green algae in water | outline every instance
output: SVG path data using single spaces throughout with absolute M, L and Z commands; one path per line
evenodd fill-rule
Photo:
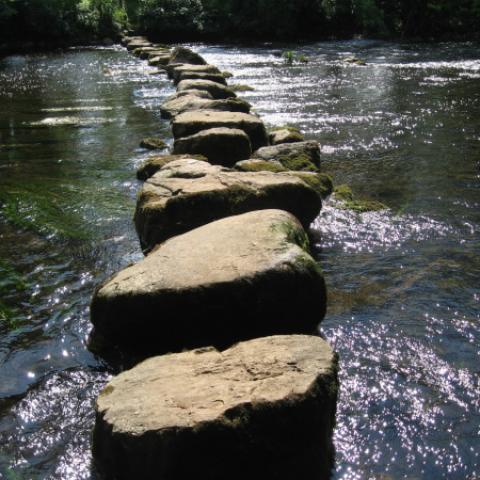
M 335 198 L 340 201 L 339 208 L 346 210 L 351 210 L 359 213 L 363 213 L 375 211 L 379 211 L 389 209 L 386 205 L 376 200 L 362 199 L 357 199 L 348 185 L 343 184 L 336 187 L 335 186 L 334 193 Z
M 5 299 L 13 294 L 24 291 L 29 287 L 23 276 L 11 265 L 5 261 L 0 259 L 0 329 L 6 328 L 7 332 L 18 328 L 18 316 L 19 312 L 17 308 L 8 304 L 8 303 Z

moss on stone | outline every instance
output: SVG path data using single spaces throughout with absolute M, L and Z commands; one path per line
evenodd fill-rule
M 238 163 L 237 162 L 236 169 L 245 172 L 257 172 L 266 171 L 275 173 L 284 172 L 288 170 L 278 163 L 264 160 L 246 160 Z
M 351 189 L 348 185 L 344 184 L 336 186 L 334 190 L 335 196 L 338 200 L 347 201 L 353 201 L 353 193 Z
M 232 73 L 228 71 L 224 71 L 222 73 L 221 71 L 221 75 L 226 79 L 231 78 L 234 76 L 233 73 Z
M 367 212 L 384 210 L 388 208 L 385 204 L 375 200 L 365 199 L 357 199 L 355 198 L 351 189 L 348 185 L 340 185 L 335 188 L 335 198 L 341 202 L 340 208 L 347 210 L 351 210 L 359 213 L 363 213 Z
M 306 233 L 302 228 L 295 225 L 290 222 L 281 222 L 283 223 L 278 223 L 272 226 L 273 231 L 278 231 L 284 233 L 286 236 L 287 243 L 292 243 L 298 245 L 303 250 L 307 253 L 310 253 L 310 242 L 308 237 Z
M 305 182 L 319 194 L 321 198 L 325 198 L 332 194 L 333 190 L 333 182 L 332 177 L 328 175 L 323 173 L 313 174 L 309 172 L 291 172 L 296 176 Z
M 294 156 L 279 156 L 278 160 L 283 166 L 289 170 L 298 171 L 304 171 L 317 172 L 319 171 L 317 166 L 313 164 L 308 155 L 304 154 L 299 154 Z

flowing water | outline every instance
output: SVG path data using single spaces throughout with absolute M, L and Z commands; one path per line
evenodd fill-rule
M 277 47 L 195 46 L 209 61 L 235 74 L 230 83 L 249 84 L 256 90 L 239 94 L 251 102 L 268 125 L 294 124 L 322 143 L 323 169 L 332 174 L 337 184 L 348 183 L 358 196 L 382 201 L 389 210 L 359 214 L 341 209 L 335 201 L 329 201 L 312 227 L 316 254 L 325 271 L 329 290 L 329 310 L 320 330 L 340 354 L 341 382 L 335 437 L 337 456 L 335 479 L 477 479 L 480 475 L 480 50 L 476 44 L 406 45 L 358 41 Z M 169 137 L 169 125 L 160 119 L 158 107 L 173 88 L 165 78 L 120 48 L 69 51 L 57 54 L 7 57 L 0 65 L 0 479 L 92 479 L 90 448 L 94 398 L 110 376 L 106 366 L 87 351 L 85 344 L 89 330 L 88 305 L 95 286 L 113 272 L 142 257 L 131 220 L 139 183 L 134 179 L 136 166 L 148 155 L 137 146 L 143 135 Z M 284 49 L 308 56 L 309 63 L 286 65 L 280 56 Z M 341 60 L 353 54 L 367 61 L 367 66 L 351 65 Z

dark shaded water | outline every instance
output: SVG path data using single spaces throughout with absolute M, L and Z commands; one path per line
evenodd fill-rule
M 341 390 L 336 429 L 337 464 L 335 479 L 435 478 L 474 479 L 480 475 L 480 185 L 480 49 L 474 44 L 445 44 L 433 47 L 366 42 L 336 43 L 291 47 L 311 58 L 308 65 L 284 66 L 278 48 L 197 47 L 209 61 L 236 74 L 231 82 L 252 84 L 256 91 L 244 93 L 269 125 L 294 124 L 322 143 L 324 168 L 333 174 L 337 183 L 349 182 L 357 193 L 386 203 L 391 210 L 365 214 L 350 213 L 329 202 L 313 227 L 323 239 L 315 246 L 329 283 L 329 312 L 320 329 L 341 355 Z M 159 119 L 158 106 L 173 89 L 164 77 L 151 75 L 151 68 L 117 48 L 43 56 L 11 57 L 0 62 L 0 478 L 92 479 L 89 451 L 94 399 L 109 373 L 84 347 L 89 328 L 88 305 L 94 286 L 117 269 L 141 257 L 131 220 L 137 188 L 133 172 L 145 155 L 137 146 L 142 135 L 169 135 L 168 125 Z M 344 64 L 340 59 L 353 53 L 368 61 L 365 67 Z

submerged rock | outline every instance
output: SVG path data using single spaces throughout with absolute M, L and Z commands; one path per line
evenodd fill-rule
M 237 98 L 217 99 L 217 100 L 201 98 L 196 94 L 184 95 L 169 99 L 163 103 L 160 110 L 162 117 L 168 119 L 176 116 L 184 112 L 198 110 L 228 111 L 249 113 L 251 107 L 249 103 L 243 100 Z M 186 92 L 192 92 L 195 90 L 186 90 Z M 201 92 L 201 90 L 197 90 L 197 92 Z
M 223 348 L 242 340 L 276 334 L 313 333 L 325 314 L 326 295 L 324 279 L 318 266 L 308 252 L 308 238 L 298 221 L 288 212 L 277 210 L 261 210 L 222 219 L 173 238 L 160 245 L 142 261 L 116 274 L 97 289 L 91 304 L 91 318 L 94 328 L 90 340 L 90 348 L 103 355 L 118 351 L 128 358 L 136 355 L 144 358 L 151 355 L 210 345 Z M 197 219 L 197 212 L 192 212 L 192 219 Z M 179 210 L 187 212 L 183 204 Z
M 171 237 L 224 217 L 254 210 L 276 208 L 288 211 L 297 217 L 304 226 L 308 227 L 320 212 L 321 202 L 315 191 L 301 180 L 295 177 L 267 172 L 253 173 L 238 172 L 195 160 L 179 160 L 168 164 L 145 183 L 138 196 L 135 218 L 135 223 L 142 248 L 147 252 L 163 241 Z
M 178 480 L 195 478 L 213 480 L 274 479 L 329 479 L 334 459 L 332 436 L 335 418 L 338 384 L 336 355 L 325 341 L 316 336 L 292 335 L 262 338 L 241 343 L 223 352 L 210 348 L 152 358 L 112 379 L 100 394 L 96 406 L 96 421 L 93 443 L 93 454 L 98 467 L 107 478 L 126 479 L 141 478 L 145 480 L 163 478 Z
M 209 111 L 185 112 L 177 116 L 172 122 L 172 127 L 174 138 L 176 139 L 195 134 L 202 130 L 220 127 L 241 129 L 248 135 L 252 144 L 252 149 L 255 150 L 265 145 L 268 145 L 268 139 L 266 130 L 262 120 L 255 116 L 250 114 L 233 112 Z
M 162 150 L 167 148 L 168 146 L 162 139 L 154 137 L 148 137 L 143 139 L 140 143 L 140 147 L 143 148 L 151 150 Z
M 354 195 L 351 189 L 348 185 L 338 185 L 334 190 L 334 199 L 338 201 L 338 207 L 345 210 L 351 210 L 359 213 L 363 213 L 375 211 L 379 211 L 389 209 L 386 205 L 376 200 L 368 199 L 360 199 L 355 196 Z
M 227 87 L 219 83 L 207 80 L 183 80 L 179 82 L 176 89 L 180 92 L 184 90 L 190 90 L 195 89 L 208 91 L 214 99 L 221 99 L 232 98 L 237 97 L 235 93 Z
M 222 165 L 229 167 L 233 166 L 237 161 L 249 158 L 252 152 L 251 143 L 249 137 L 243 130 L 226 128 L 212 128 L 214 129 L 203 130 L 191 136 L 185 137 L 175 140 L 173 151 L 176 154 L 187 154 L 187 153 L 204 155 L 210 163 Z
M 190 155 L 159 155 L 148 158 L 137 170 L 137 179 L 145 181 L 156 173 L 169 163 L 179 160 L 190 159 L 196 160 L 207 161 L 207 158 L 201 155 Z
M 184 47 L 177 47 L 172 51 L 172 55 L 170 63 L 194 64 L 199 65 L 203 65 L 208 64 L 203 57 L 189 49 Z
M 254 158 L 270 161 L 274 160 L 281 163 L 287 170 L 317 171 L 320 166 L 320 150 L 318 142 L 314 141 L 301 142 L 282 144 L 261 148 L 253 153 Z

